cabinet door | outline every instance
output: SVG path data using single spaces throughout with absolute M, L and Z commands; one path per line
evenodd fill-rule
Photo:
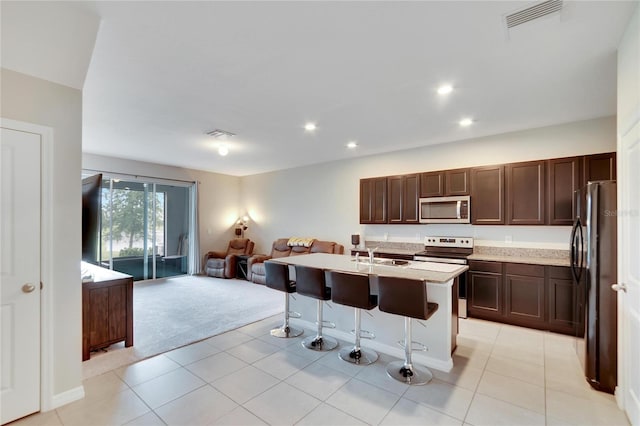
M 89 346 L 99 345 L 109 341 L 109 332 L 108 328 L 109 320 L 109 288 L 103 288 L 91 289 L 88 293 L 89 300 L 87 305 L 89 320 Z
M 574 335 L 581 322 L 578 299 L 579 297 L 579 287 L 573 281 L 571 274 L 570 269 L 565 267 L 555 267 L 547 266 L 547 287 L 548 303 L 547 307 L 549 330 Z
M 419 174 L 413 174 L 404 176 L 403 183 L 403 199 L 402 222 L 405 223 L 419 223 L 419 206 L 420 184 L 420 179 Z
M 545 222 L 545 161 L 537 161 L 535 162 L 528 162 L 509 164 L 506 167 L 507 224 L 514 225 L 543 225 Z
M 439 171 L 435 172 L 426 172 L 420 174 L 420 197 L 431 197 L 444 196 L 445 192 L 444 183 L 444 172 Z
M 387 178 L 388 186 L 388 223 L 419 223 L 419 175 L 415 174 L 409 175 L 393 176 Z
M 479 318 L 494 319 L 500 320 L 503 315 L 503 281 L 501 273 L 497 273 L 470 271 L 468 277 L 469 277 L 468 290 L 468 312 L 470 316 Z
M 590 181 L 605 180 L 616 180 L 616 152 L 611 153 L 597 154 L 584 157 L 584 176 L 583 185 Z
M 469 169 L 459 169 L 455 170 L 449 170 L 444 172 L 445 192 L 445 196 L 458 196 L 469 195 L 470 190 L 470 186 Z
M 564 158 L 548 160 L 547 164 L 548 180 L 547 188 L 548 192 L 547 203 L 547 223 L 550 225 L 572 225 L 576 206 L 575 203 L 574 191 L 580 189 L 581 183 L 581 169 L 582 157 L 572 157 L 568 158 Z
M 387 178 L 388 190 L 388 205 L 387 209 L 388 215 L 388 223 L 401 223 L 403 218 L 402 212 L 403 208 L 403 176 L 393 176 Z
M 471 169 L 471 198 L 472 220 L 472 224 L 486 224 L 493 225 L 505 223 L 504 214 L 504 168 L 501 164 L 497 166 L 479 167 Z
M 126 285 L 120 285 L 118 286 L 109 287 L 109 321 L 108 319 L 109 340 L 117 340 L 126 338 L 127 328 L 127 314 Z
M 375 224 L 387 222 L 387 179 L 384 177 L 380 178 L 360 179 L 360 224 Z
M 545 318 L 545 282 L 544 277 L 523 276 L 507 274 L 505 277 L 506 297 L 505 307 L 507 320 L 511 323 L 538 328 L 544 328 Z

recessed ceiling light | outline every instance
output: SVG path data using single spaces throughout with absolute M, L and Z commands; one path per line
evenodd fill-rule
M 354 149 L 358 146 L 357 142 L 353 141 L 349 141 L 347 144 L 347 147 L 350 149 Z
M 228 147 L 225 145 L 220 145 L 218 148 L 218 152 L 220 156 L 226 156 L 229 152 Z
M 459 124 L 460 126 L 465 127 L 470 126 L 473 122 L 473 120 L 469 118 L 465 118 L 461 120 L 460 119 Z
M 437 93 L 441 95 L 443 95 L 448 94 L 452 92 L 453 88 L 451 85 L 442 85 L 437 89 Z
M 317 128 L 316 124 L 311 122 L 307 123 L 306 123 L 304 127 L 306 131 L 307 131 L 311 132 L 316 130 Z

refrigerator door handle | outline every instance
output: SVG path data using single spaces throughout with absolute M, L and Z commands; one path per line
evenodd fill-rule
M 578 269 L 582 267 L 582 256 L 579 255 L 580 249 L 577 238 L 579 230 L 580 234 L 580 244 L 582 241 L 582 232 L 580 220 L 576 218 L 571 234 L 570 256 L 571 260 L 571 271 L 577 285 L 580 279 L 581 271 Z
M 577 281 L 579 282 L 581 277 L 584 266 L 585 257 L 584 248 L 584 240 L 582 226 L 579 222 L 578 231 L 579 236 L 578 238 L 579 244 L 577 256 L 579 260 L 577 272 Z

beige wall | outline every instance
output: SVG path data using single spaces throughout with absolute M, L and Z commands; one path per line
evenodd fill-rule
M 521 161 L 615 151 L 615 116 L 596 119 L 432 146 L 257 175 L 242 178 L 242 202 L 254 220 L 247 234 L 257 242 L 257 252 L 269 252 L 272 241 L 278 237 L 297 236 L 309 236 L 338 242 L 350 246 L 350 234 L 358 233 L 371 237 L 383 237 L 385 233 L 391 239 L 419 242 L 427 235 L 473 236 L 484 241 L 504 241 L 508 235 L 516 246 L 532 243 L 543 246 L 568 248 L 569 227 L 482 226 L 458 225 L 359 225 L 359 178 Z
M 81 187 L 79 180 L 81 164 L 82 112 L 82 91 L 1 68 L 1 113 L 2 117 L 50 127 L 54 129 L 51 205 L 53 251 L 51 261 L 52 282 L 44 282 L 45 290 L 52 289 L 53 305 L 52 317 L 53 325 L 53 394 L 59 394 L 71 390 L 81 385 L 81 335 L 82 331 L 80 269 L 81 243 Z
M 189 169 L 143 162 L 85 153 L 82 157 L 82 168 L 100 171 L 187 181 L 199 181 L 199 213 L 200 231 L 199 235 L 201 254 L 211 250 L 225 250 L 230 239 L 236 237 L 233 233 L 235 221 L 243 213 L 240 209 L 240 178 L 232 176 Z

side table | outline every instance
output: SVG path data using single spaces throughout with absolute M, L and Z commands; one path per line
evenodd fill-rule
M 236 264 L 236 278 L 241 279 L 247 280 L 248 274 L 248 267 L 247 263 L 248 259 L 251 256 L 245 255 L 236 255 L 237 259 Z

